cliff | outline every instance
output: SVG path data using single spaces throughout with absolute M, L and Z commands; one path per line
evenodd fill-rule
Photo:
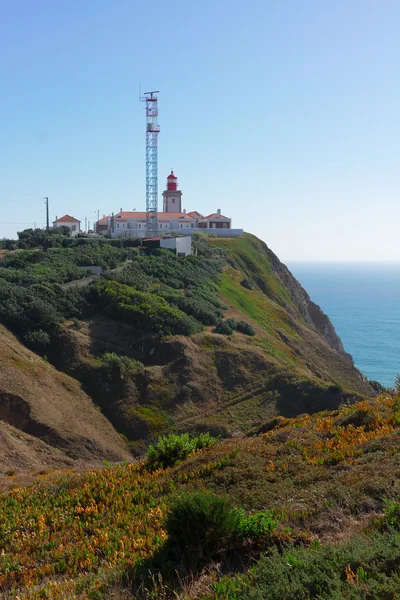
M 145 441 L 170 431 L 209 431 L 226 436 L 245 431 L 262 420 L 278 414 L 293 416 L 302 413 L 334 408 L 374 394 L 345 351 L 330 321 L 286 268 L 262 241 L 248 234 L 242 238 L 201 240 L 198 250 L 207 262 L 212 256 L 222 264 L 215 289 L 223 304 L 223 319 L 249 323 L 256 334 L 251 336 L 239 332 L 229 335 L 216 334 L 213 326 L 206 326 L 201 332 L 186 336 L 179 335 L 159 337 L 142 330 L 117 316 L 118 306 L 104 314 L 104 310 L 91 316 L 77 329 L 73 323 L 65 323 L 60 332 L 60 340 L 52 355 L 55 364 L 81 381 L 87 391 L 118 430 L 128 438 L 134 451 L 141 454 Z M 117 369 L 105 379 L 101 361 L 105 353 L 112 353 L 142 362 L 144 366 L 140 372 L 122 375 Z M 132 265 L 117 280 L 131 283 Z M 153 274 L 152 285 L 158 286 L 157 277 L 166 277 Z M 175 271 L 168 275 L 171 281 L 177 276 Z M 172 267 L 168 262 L 163 272 Z M 182 263 L 176 262 L 178 273 Z M 147 269 L 146 259 L 140 259 Z M 135 270 L 135 282 L 140 279 Z
M 0 420 L 62 452 L 64 458 L 89 461 L 101 459 L 120 460 L 129 456 L 119 433 L 125 437 L 134 453 L 141 455 L 148 441 L 161 434 L 174 431 L 211 431 L 228 437 L 248 430 L 267 418 L 280 414 L 289 417 L 302 413 L 334 408 L 373 394 L 342 345 L 330 321 L 281 262 L 263 242 L 249 234 L 237 239 L 199 238 L 195 241 L 196 256 L 180 259 L 165 250 L 157 256 L 139 257 L 133 253 L 131 260 L 115 269 L 118 259 L 126 261 L 127 251 L 109 246 L 107 242 L 92 241 L 61 251 L 27 252 L 0 260 L 1 275 L 14 283 L 0 283 L 0 318 L 47 357 L 49 363 L 31 352 L 3 328 L 0 332 L 1 365 L 0 380 Z M 97 258 L 114 266 L 104 276 L 81 286 L 59 286 L 70 278 L 83 276 L 78 266 L 90 252 L 91 265 Z

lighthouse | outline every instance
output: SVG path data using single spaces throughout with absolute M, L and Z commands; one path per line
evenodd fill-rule
M 170 174 L 167 178 L 167 189 L 163 193 L 163 213 L 171 213 L 182 212 L 182 208 L 181 203 L 182 192 L 178 188 L 178 180 L 176 176 L 172 170 Z

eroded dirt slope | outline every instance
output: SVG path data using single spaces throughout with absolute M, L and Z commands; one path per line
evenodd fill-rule
M 0 434 L 1 444 L 0 456 L 10 469 L 15 464 L 21 465 L 21 460 L 38 467 L 40 461 L 39 456 L 43 456 L 43 464 L 54 461 L 59 464 L 70 463 L 68 459 L 83 460 L 90 462 L 106 459 L 115 461 L 127 459 L 130 455 L 125 444 L 109 422 L 94 405 L 92 401 L 82 390 L 79 383 L 67 375 L 59 372 L 47 362 L 26 348 L 9 332 L 0 325 L 0 419 L 1 425 Z M 43 444 L 39 444 L 29 441 L 29 436 L 42 440 Z M 29 435 L 18 436 L 19 431 Z

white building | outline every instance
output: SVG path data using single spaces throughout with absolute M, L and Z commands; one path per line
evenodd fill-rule
M 168 238 L 168 237 L 160 239 L 160 247 L 165 249 L 174 250 L 178 257 L 183 257 L 188 256 L 192 254 L 192 236 L 185 236 L 183 237 L 174 237 Z
M 80 221 L 69 215 L 64 215 L 63 217 L 59 218 L 56 217 L 56 219 L 53 223 L 53 228 L 65 226 L 70 227 L 71 233 L 72 238 L 80 233 Z
M 214 213 L 206 216 L 196 211 L 187 212 L 181 209 L 182 199 L 182 193 L 178 188 L 177 178 L 172 171 L 167 180 L 167 188 L 163 193 L 163 212 L 158 212 L 159 235 L 175 232 L 180 234 L 207 233 L 214 233 L 218 236 L 231 237 L 237 237 L 243 235 L 243 229 L 232 229 L 230 218 L 223 215 L 219 209 Z M 104 217 L 98 225 L 98 230 L 107 222 L 107 233 L 111 238 L 124 237 L 137 237 L 142 238 L 146 236 L 146 212 L 126 211 L 122 211 L 111 217 Z

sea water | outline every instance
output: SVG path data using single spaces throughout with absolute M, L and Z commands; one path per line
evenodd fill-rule
M 287 266 L 313 300 L 330 318 L 347 351 L 352 355 L 357 368 L 371 380 L 376 380 L 385 386 L 392 386 L 396 375 L 400 373 L 400 263 L 324 263 L 318 262 L 310 263 L 288 261 Z

